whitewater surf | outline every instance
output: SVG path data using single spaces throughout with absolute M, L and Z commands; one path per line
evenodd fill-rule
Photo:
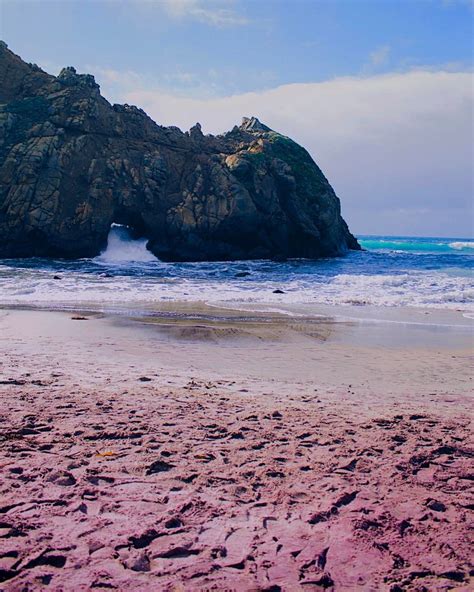
M 110 231 L 107 247 L 99 256 L 92 259 L 69 260 L 31 259 L 0 260 L 0 304 L 6 305 L 63 307 L 72 308 L 91 304 L 104 310 L 112 307 L 121 306 L 132 312 L 140 307 L 175 301 L 200 302 L 233 306 L 263 305 L 269 308 L 302 304 L 353 307 L 416 307 L 455 310 L 468 314 L 474 314 L 474 241 L 460 238 L 429 238 L 366 236 L 358 238 L 365 251 L 353 252 L 342 258 L 316 260 L 208 262 L 192 263 L 166 263 L 159 260 L 146 248 L 146 238 L 134 239 L 132 231 L 126 227 L 114 225 Z
M 148 241 L 144 238 L 134 239 L 132 231 L 129 227 L 117 224 L 112 224 L 108 237 L 106 249 L 99 256 L 94 259 L 97 263 L 112 264 L 117 263 L 122 264 L 142 262 L 143 263 L 158 261 L 156 257 L 148 250 L 146 246 Z

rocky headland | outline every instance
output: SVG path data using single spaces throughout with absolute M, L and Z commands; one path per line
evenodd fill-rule
M 360 247 L 341 216 L 339 200 L 328 181 L 306 150 L 287 137 L 273 131 L 255 118 L 244 118 L 241 125 L 220 136 L 204 135 L 198 123 L 185 134 L 179 128 L 158 126 L 144 111 L 134 106 L 111 104 L 102 96 L 93 76 L 79 73 L 72 67 L 64 68 L 57 77 L 48 74 L 35 65 L 26 63 L 0 41 L 0 257 L 49 256 L 71 258 L 95 256 L 105 248 L 112 223 L 129 225 L 137 235 L 148 239 L 148 247 L 159 259 L 172 261 L 335 256 Z

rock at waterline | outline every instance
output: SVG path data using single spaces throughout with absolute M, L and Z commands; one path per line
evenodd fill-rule
M 244 118 L 241 125 L 220 136 L 204 135 L 199 123 L 184 134 L 179 128 L 158 126 L 142 109 L 128 105 L 110 105 L 102 96 L 93 76 L 79 73 L 72 67 L 64 68 L 56 78 L 12 53 L 4 43 L 0 45 L 0 257 L 49 256 L 71 258 L 96 256 L 105 248 L 111 224 L 128 225 L 137 235 L 148 239 L 147 248 L 162 261 L 182 261 L 257 259 L 267 258 L 282 261 L 290 257 L 316 258 L 340 255 L 360 247 L 341 216 L 339 200 L 325 177 L 306 150 L 287 137 L 272 130 L 254 117 Z

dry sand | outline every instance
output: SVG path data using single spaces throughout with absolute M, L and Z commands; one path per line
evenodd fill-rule
M 359 590 L 472 590 L 472 477 L 472 350 L 469 333 L 450 329 L 369 323 L 335 323 L 328 319 L 287 318 L 268 314 L 245 321 L 228 312 L 225 319 L 149 318 L 139 321 L 91 314 L 0 310 L 1 407 L 0 440 L 0 576 L 3 590 L 220 590 L 238 591 Z

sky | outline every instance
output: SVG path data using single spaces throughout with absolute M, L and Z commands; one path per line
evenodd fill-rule
M 0 0 L 0 36 L 16 54 L 55 75 L 68 64 L 95 76 L 104 96 L 112 102 L 138 104 L 160 125 L 177 125 L 185 130 L 199 120 L 205 133 L 222 133 L 240 122 L 242 116 L 257 116 L 270 127 L 296 140 L 308 149 L 341 199 L 343 215 L 354 233 L 400 235 L 470 237 L 474 234 L 473 191 L 473 76 L 474 1 L 465 0 Z

